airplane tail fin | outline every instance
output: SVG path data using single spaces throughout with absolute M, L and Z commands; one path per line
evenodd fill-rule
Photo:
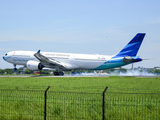
M 115 56 L 113 57 L 122 57 L 129 56 L 133 57 L 136 56 L 138 51 L 140 47 L 142 42 L 145 35 L 145 33 L 138 33 L 124 48 Z

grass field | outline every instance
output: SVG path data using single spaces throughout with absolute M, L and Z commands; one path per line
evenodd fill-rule
M 11 119 L 16 120 L 26 119 L 24 120 L 35 119 L 43 119 L 44 93 L 44 92 L 48 86 L 51 86 L 48 93 L 48 119 L 102 119 L 102 93 L 106 86 L 108 87 L 106 94 L 106 119 L 115 119 L 124 120 L 137 119 L 141 120 L 152 119 L 160 119 L 160 78 L 146 78 L 124 77 L 116 77 L 72 77 L 71 78 L 65 77 L 57 77 L 53 78 L 41 77 L 29 77 L 25 78 L 21 77 L 8 77 L 0 78 L 0 87 L 1 91 L 0 106 L 0 120 Z M 65 92 L 71 92 L 69 93 L 61 94 Z M 86 94 L 80 94 L 83 93 L 88 93 Z M 22 91 L 27 90 L 29 91 Z
M 4 89 L 12 89 L 10 88 L 17 89 L 26 89 L 29 87 L 33 88 L 31 89 L 45 90 L 47 86 L 52 86 L 52 89 L 50 90 L 54 90 L 55 87 L 56 92 L 58 87 L 58 91 L 64 91 L 64 88 L 74 88 L 79 87 L 77 88 L 85 87 L 90 89 L 90 87 L 104 87 L 108 86 L 110 88 L 132 88 L 144 90 L 148 90 L 154 92 L 156 88 L 157 89 L 159 90 L 160 88 L 160 78 L 145 78 L 127 77 L 116 77 L 112 76 L 114 77 L 69 77 L 54 77 L 50 78 L 44 77 L 29 77 L 25 78 L 21 77 L 10 77 L 0 78 L 0 87 Z M 97 90 L 92 92 L 100 92 L 104 90 L 102 89 L 95 89 Z M 74 91 L 78 91 L 80 89 L 74 89 Z M 82 89 L 85 91 L 88 91 L 86 90 Z

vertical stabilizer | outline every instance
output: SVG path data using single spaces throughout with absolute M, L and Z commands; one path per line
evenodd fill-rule
M 119 57 L 132 56 L 130 57 L 136 56 L 139 49 L 144 38 L 145 34 L 146 33 L 138 33 L 124 48 L 114 57 Z

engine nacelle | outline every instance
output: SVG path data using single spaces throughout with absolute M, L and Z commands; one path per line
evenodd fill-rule
M 44 67 L 41 63 L 37 61 L 29 60 L 26 65 L 27 67 L 27 69 L 35 71 L 36 70 L 42 70 L 43 66 Z

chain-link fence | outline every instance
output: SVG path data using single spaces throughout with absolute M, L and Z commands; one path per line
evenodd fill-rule
M 127 93 L 111 92 L 107 92 L 106 95 L 106 110 L 105 115 L 106 115 L 108 120 L 124 120 L 122 119 L 131 120 L 160 120 L 160 94 L 152 93 Z
M 0 92 L 0 120 L 40 120 L 44 119 L 45 120 L 66 119 L 70 120 L 71 119 L 82 119 L 80 120 L 87 119 L 85 120 L 92 119 L 102 119 L 103 114 L 102 116 L 103 111 L 102 107 L 103 99 L 103 94 L 101 93 L 95 93 L 75 92 L 66 92 L 48 91 L 49 87 L 44 91 L 32 90 L 7 90 L 1 89 Z
M 131 92 L 131 90 L 120 90 L 114 89 L 104 88 L 102 92 L 98 93 L 94 93 L 90 92 L 89 93 L 83 92 L 59 92 L 50 90 L 49 87 L 44 90 L 11 90 L 0 89 L 0 120 L 46 120 L 86 120 L 100 120 L 104 119 L 109 120 L 125 120 L 123 119 L 130 120 L 149 120 L 151 119 L 156 120 L 160 120 L 160 93 L 153 93 L 141 91 L 141 93 L 137 92 L 138 91 Z

